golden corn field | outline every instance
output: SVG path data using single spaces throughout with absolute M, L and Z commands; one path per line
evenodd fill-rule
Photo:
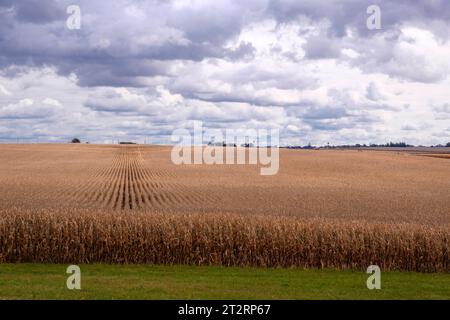
M 450 272 L 450 163 L 447 157 L 434 157 L 406 152 L 322 150 L 318 151 L 280 150 L 280 172 L 274 176 L 261 176 L 256 165 L 173 165 L 170 159 L 171 148 L 163 146 L 37 145 L 0 145 L 0 262 L 97 263 L 129 263 L 176 264 L 353 269 L 365 269 L 373 263 L 385 270 L 402 270 L 426 272 Z

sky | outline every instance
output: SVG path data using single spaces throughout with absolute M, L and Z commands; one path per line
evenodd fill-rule
M 194 121 L 202 121 L 205 128 L 279 129 L 281 145 L 379 143 L 404 141 L 416 145 L 446 144 L 450 139 L 450 2 L 445 0 L 390 1 L 282 0 L 146 1 L 138 0 L 99 1 L 69 0 L 0 0 L 0 142 L 63 142 L 75 137 L 94 143 L 126 141 L 168 144 L 173 130 L 182 128 L 191 129 Z M 368 28 L 367 21 L 372 15 L 366 10 L 371 4 L 380 7 L 380 29 Z M 67 12 L 69 5 L 79 6 L 81 18 L 79 28 L 69 27 L 73 11 Z

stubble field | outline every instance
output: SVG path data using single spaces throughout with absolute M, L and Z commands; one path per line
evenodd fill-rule
M 431 157 L 407 152 L 336 150 L 280 150 L 280 170 L 276 176 L 261 176 L 256 165 L 173 165 L 170 158 L 171 148 L 163 146 L 63 145 L 0 145 L 0 262 L 83 263 L 132 263 L 283 267 L 304 267 L 365 270 L 369 264 L 377 264 L 384 270 L 431 272 L 448 272 L 450 268 L 450 161 L 444 157 Z

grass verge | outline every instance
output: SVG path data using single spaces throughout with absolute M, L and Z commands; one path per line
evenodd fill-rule
M 50 264 L 0 264 L 0 299 L 450 299 L 450 273 L 435 273 L 431 274 L 402 272 L 382 272 L 382 290 L 368 290 L 366 286 L 367 274 L 363 272 L 320 270 L 276 269 L 225 267 L 164 266 L 136 265 L 81 265 L 81 290 L 67 290 L 66 285 L 66 265 Z

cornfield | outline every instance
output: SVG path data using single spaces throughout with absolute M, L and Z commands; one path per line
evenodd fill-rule
M 353 269 L 365 270 L 369 265 L 376 264 L 384 270 L 398 270 L 428 272 L 450 272 L 450 201 L 448 195 L 450 188 L 450 167 L 447 159 L 382 152 L 351 152 L 339 151 L 307 152 L 281 151 L 280 173 L 272 178 L 261 177 L 257 168 L 246 166 L 175 166 L 170 163 L 170 147 L 34 146 L 2 146 L 0 173 L 0 262 L 168 264 Z
M 321 220 L 311 220 L 305 221 L 294 218 L 259 216 L 247 217 L 232 215 L 198 215 L 123 213 L 114 214 L 69 212 L 57 213 L 51 212 L 1 212 L 0 225 L 0 262 L 87 263 L 125 263 L 176 264 L 240 266 L 364 269 L 371 264 L 377 264 L 384 270 L 400 270 L 429 272 L 450 271 L 449 249 L 450 245 L 450 233 L 445 229 L 403 224 L 396 225 L 360 223 L 334 223 Z

